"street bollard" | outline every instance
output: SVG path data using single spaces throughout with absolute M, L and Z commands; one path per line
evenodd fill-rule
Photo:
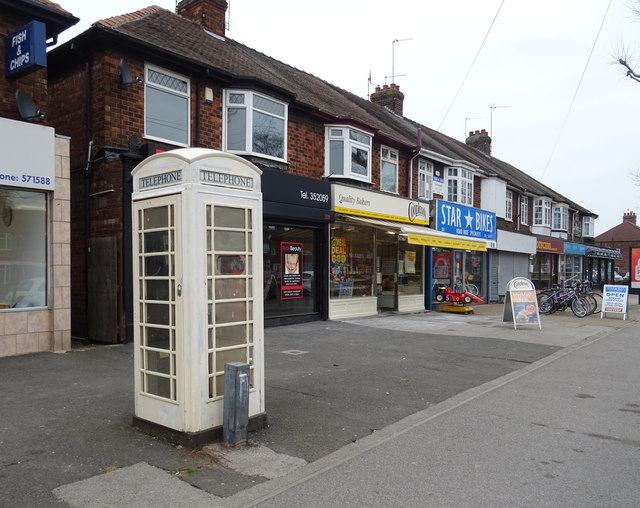
M 246 444 L 247 440 L 248 417 L 249 407 L 249 378 L 250 368 L 248 364 L 240 362 L 230 362 L 225 364 L 224 375 L 223 427 L 223 444 L 231 446 L 241 444 Z

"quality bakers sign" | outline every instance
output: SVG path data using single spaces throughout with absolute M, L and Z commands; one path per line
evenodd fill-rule
M 340 213 L 421 225 L 429 225 L 429 210 L 427 204 L 419 201 L 393 196 L 338 184 L 332 184 L 332 195 L 335 213 Z

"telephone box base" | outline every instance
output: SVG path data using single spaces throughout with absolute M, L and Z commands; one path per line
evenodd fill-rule
M 220 426 L 197 432 L 186 432 L 178 431 L 144 419 L 134 416 L 132 420 L 133 427 L 145 433 L 166 441 L 188 448 L 196 448 L 214 442 L 222 442 L 223 438 L 223 427 Z M 248 427 L 249 432 L 259 430 L 267 426 L 267 413 L 260 413 L 249 418 Z

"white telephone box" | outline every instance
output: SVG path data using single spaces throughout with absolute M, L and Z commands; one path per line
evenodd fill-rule
M 220 434 L 223 421 L 224 368 L 227 362 L 242 362 L 250 365 L 249 419 L 259 423 L 265 419 L 262 275 L 262 202 L 259 169 L 242 158 L 226 153 L 202 148 L 185 148 L 158 154 L 146 159 L 133 170 L 133 245 L 135 380 L 135 424 L 156 433 L 165 434 L 175 441 L 196 445 L 214 439 Z

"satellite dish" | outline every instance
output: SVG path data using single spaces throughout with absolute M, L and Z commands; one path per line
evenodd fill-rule
M 16 90 L 16 101 L 19 115 L 24 120 L 30 120 L 34 118 L 38 118 L 43 121 L 46 116 L 46 113 L 42 111 L 38 110 L 32 97 L 27 93 L 21 90 Z
M 143 83 L 142 79 L 139 77 L 133 77 L 129 64 L 123 59 L 121 59 L 120 64 L 120 71 L 118 76 L 118 80 L 121 85 L 127 86 L 131 85 L 134 81 L 138 83 Z

